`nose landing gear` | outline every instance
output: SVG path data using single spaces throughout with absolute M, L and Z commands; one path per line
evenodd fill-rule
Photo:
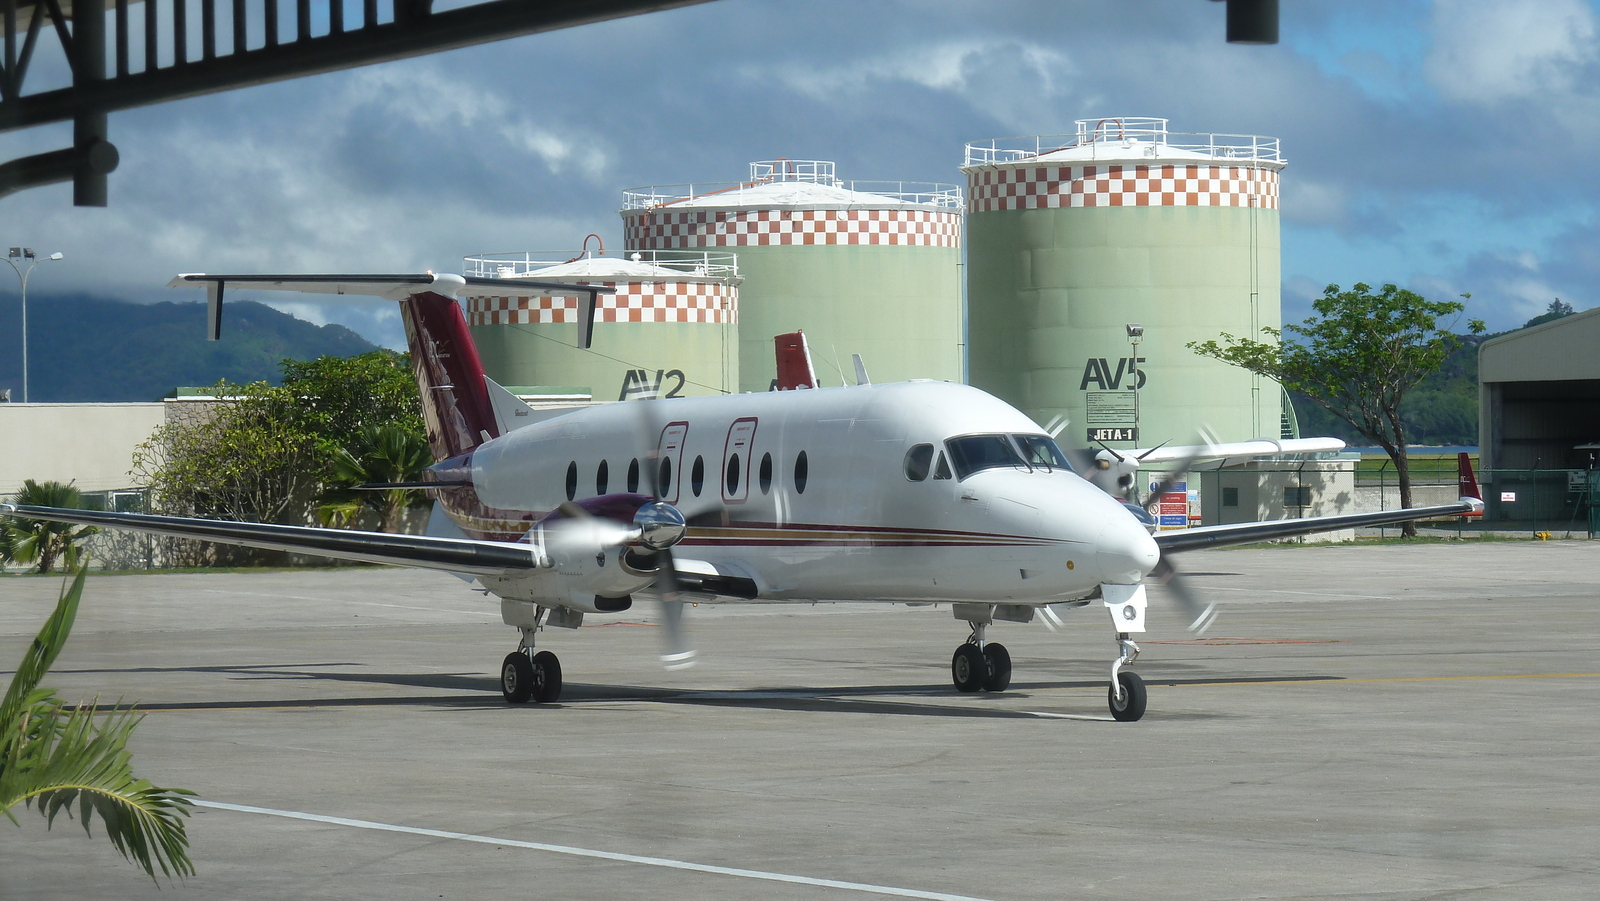
M 1136 643 L 1129 639 L 1127 633 L 1118 633 L 1118 640 L 1122 655 L 1112 664 L 1111 681 L 1108 694 L 1109 709 L 1114 719 L 1123 722 L 1137 721 L 1144 715 L 1147 703 L 1147 692 L 1142 678 L 1134 672 L 1123 672 L 1122 667 L 1133 662 L 1140 652 Z

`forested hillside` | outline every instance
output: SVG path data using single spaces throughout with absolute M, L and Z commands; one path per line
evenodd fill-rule
M 224 378 L 232 382 L 279 381 L 281 359 L 310 360 L 324 355 L 344 357 L 371 351 L 376 346 L 340 325 L 317 326 L 253 301 L 231 301 L 226 305 L 223 341 L 205 341 L 205 303 L 138 304 L 86 296 L 29 296 L 29 398 L 35 402 L 84 402 L 155 401 L 177 386 L 209 386 Z M 20 303 L 14 291 L 0 298 L 0 389 L 11 388 L 13 400 L 21 401 Z
M 1449 356 L 1441 368 L 1408 393 L 1402 407 L 1408 443 L 1416 445 L 1476 445 L 1478 441 L 1478 347 L 1483 341 L 1496 336 L 1463 336 L 1463 345 Z M 1373 441 L 1360 435 L 1346 423 L 1302 395 L 1292 394 L 1302 437 L 1327 436 L 1339 438 L 1354 446 L 1369 446 Z

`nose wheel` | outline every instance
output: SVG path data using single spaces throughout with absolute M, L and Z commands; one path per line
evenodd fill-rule
M 1131 663 L 1138 657 L 1140 649 L 1125 633 L 1119 633 L 1118 640 L 1121 655 L 1112 665 L 1111 682 L 1108 692 L 1108 703 L 1112 718 L 1123 723 L 1140 720 L 1146 711 L 1147 693 L 1143 679 L 1136 673 L 1122 670 L 1124 666 Z

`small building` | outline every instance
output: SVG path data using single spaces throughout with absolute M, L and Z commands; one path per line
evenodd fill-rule
M 1293 456 L 1242 461 L 1230 460 L 1215 468 L 1200 468 L 1190 476 L 1190 484 L 1199 483 L 1201 522 L 1205 525 L 1229 524 L 1335 515 L 1357 512 L 1355 481 L 1356 454 L 1320 454 L 1311 459 L 1297 459 Z M 1347 541 L 1354 537 L 1353 529 L 1308 535 L 1302 541 Z
M 1600 308 L 1512 332 L 1485 342 L 1479 347 L 1480 453 L 1481 479 L 1485 489 L 1486 521 L 1517 521 L 1551 525 L 1581 520 L 1591 504 L 1600 428 Z

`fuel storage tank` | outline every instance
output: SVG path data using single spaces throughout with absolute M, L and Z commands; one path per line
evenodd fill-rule
M 581 314 L 587 302 L 584 294 L 550 297 L 475 297 L 468 300 L 467 319 L 488 376 L 522 396 L 548 399 L 609 401 L 642 396 L 692 396 L 735 392 L 738 369 L 739 276 L 733 254 L 713 251 L 639 251 L 607 257 L 602 251 L 483 254 L 465 258 L 465 274 L 507 280 L 509 293 L 517 279 L 613 287 L 616 293 L 599 296 L 591 349 L 581 348 Z
M 957 186 L 900 182 L 848 182 L 837 179 L 833 162 L 778 160 L 751 163 L 749 179 L 743 182 L 658 186 L 632 189 L 624 192 L 624 232 L 627 251 L 724 250 L 737 252 L 740 275 L 740 391 L 768 391 L 776 377 L 772 336 L 801 329 L 806 333 L 821 383 L 855 382 L 850 354 L 861 354 L 872 379 L 882 382 L 916 378 L 960 380 L 961 288 L 960 282 L 961 192 Z
M 1276 384 L 1189 351 L 1185 343 L 1229 334 L 1260 338 L 1262 326 L 1280 327 L 1279 171 L 1284 167 L 1277 139 L 1254 136 L 1168 133 L 1166 119 L 1127 118 L 1077 121 L 1074 135 L 1000 139 L 966 145 L 970 383 L 1010 401 L 1041 423 L 1070 421 L 1062 437 L 1084 446 L 1098 438 L 1116 447 L 1191 442 L 1202 425 L 1225 441 L 1281 434 L 1282 392 Z

